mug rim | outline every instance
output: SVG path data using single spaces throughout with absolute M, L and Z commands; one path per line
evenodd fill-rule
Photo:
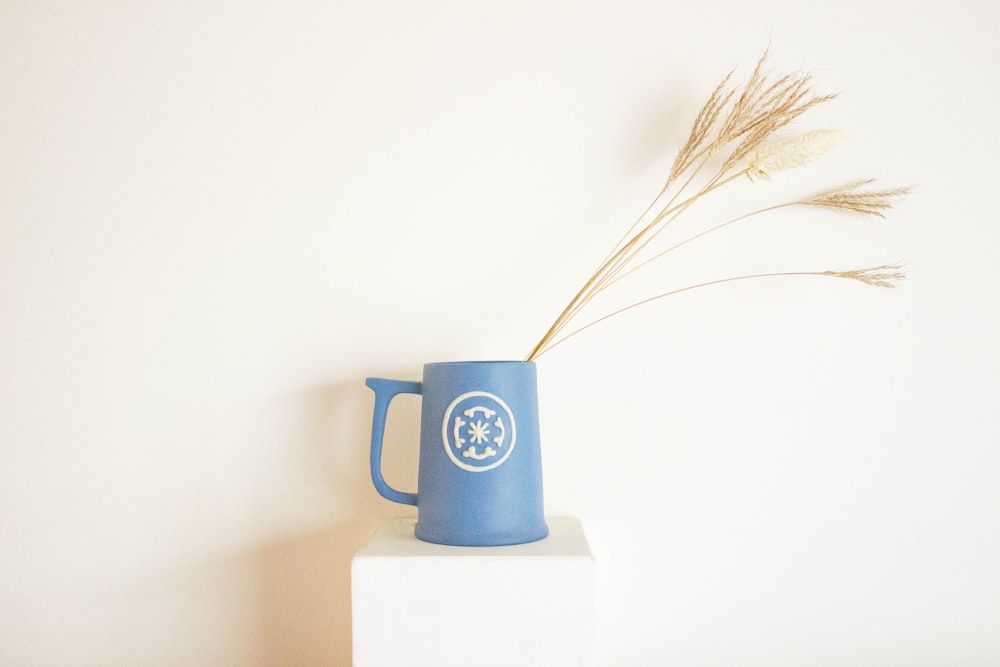
M 519 365 L 535 365 L 535 361 L 511 360 L 470 360 L 466 361 L 453 361 L 431 362 L 426 363 L 423 365 L 436 367 L 447 366 L 470 365 L 500 365 L 504 364 Z

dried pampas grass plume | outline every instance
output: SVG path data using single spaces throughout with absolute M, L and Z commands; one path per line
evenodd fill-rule
M 831 150 L 846 141 L 849 136 L 847 132 L 834 129 L 817 129 L 796 137 L 781 140 L 759 147 L 747 157 L 747 176 L 768 180 L 774 173 L 798 167 L 818 159 Z

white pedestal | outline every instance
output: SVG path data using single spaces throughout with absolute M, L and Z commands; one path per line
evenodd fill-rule
M 482 667 L 585 666 L 593 664 L 594 599 L 594 561 L 578 521 L 572 518 L 547 518 L 551 534 L 546 539 L 530 544 L 499 547 L 450 547 L 418 541 L 413 535 L 414 519 L 386 521 L 352 560 L 353 667 Z

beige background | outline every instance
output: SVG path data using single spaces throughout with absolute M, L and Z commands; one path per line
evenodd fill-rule
M 381 517 L 407 514 L 374 494 L 366 468 L 371 403 L 366 374 L 417 379 L 423 361 L 522 357 L 583 278 L 656 191 L 697 107 L 731 66 L 744 76 L 768 43 L 775 68 L 812 70 L 822 91 L 843 94 L 799 127 L 844 127 L 854 139 L 820 163 L 766 184 L 740 185 L 732 197 L 782 197 L 869 175 L 919 188 L 884 224 L 820 212 L 775 215 L 692 245 L 636 282 L 637 294 L 745 271 L 848 268 L 903 259 L 913 278 L 895 293 L 816 278 L 734 285 L 681 296 L 620 318 L 543 357 L 539 364 L 548 512 L 581 516 L 599 561 L 599 665 L 983 665 L 1000 663 L 1000 458 L 996 203 L 998 11 L 990 2 L 443 2 L 0 2 L 0 665 L 349 665 L 349 558 Z M 415 485 L 416 398 L 394 408 L 388 442 L 389 478 L 400 487 Z

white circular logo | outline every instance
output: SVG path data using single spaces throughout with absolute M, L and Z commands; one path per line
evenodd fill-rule
M 508 458 L 515 445 L 516 429 L 512 412 L 503 400 L 493 394 L 482 391 L 472 391 L 458 396 L 446 410 L 442 427 L 443 443 L 450 460 L 461 469 L 472 472 L 482 472 L 498 467 Z

